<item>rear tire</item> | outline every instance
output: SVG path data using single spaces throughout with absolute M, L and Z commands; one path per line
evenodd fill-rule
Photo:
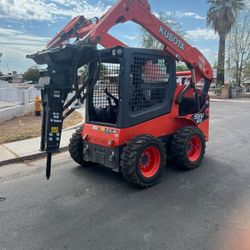
M 69 152 L 71 157 L 74 161 L 80 165 L 85 166 L 90 166 L 90 163 L 87 162 L 82 159 L 84 159 L 83 150 L 83 141 L 81 131 L 82 133 L 82 129 L 78 129 L 72 136 L 70 140 L 69 147 Z
M 198 167 L 200 164 L 204 156 L 205 152 L 205 148 L 206 148 L 204 135 L 200 129 L 196 127 L 191 127 L 187 126 L 189 127 L 184 127 L 177 131 L 173 136 L 171 144 L 171 155 L 173 159 L 178 165 L 180 167 L 185 170 L 191 170 Z
M 143 135 L 135 138 L 128 142 L 123 151 L 121 158 L 121 172 L 124 178 L 131 183 L 141 188 L 147 188 L 155 185 L 158 181 L 161 175 L 162 170 L 166 164 L 166 152 L 164 144 L 158 139 L 152 136 L 148 135 Z

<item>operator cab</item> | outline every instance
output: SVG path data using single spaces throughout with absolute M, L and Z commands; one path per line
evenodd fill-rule
M 117 47 L 115 48 L 100 50 L 99 53 L 100 63 L 98 80 L 94 84 L 93 90 L 87 98 L 87 104 L 86 121 L 90 123 L 122 128 L 129 127 L 165 114 L 170 113 L 176 87 L 176 71 L 175 60 L 164 52 L 157 50 L 130 48 Z

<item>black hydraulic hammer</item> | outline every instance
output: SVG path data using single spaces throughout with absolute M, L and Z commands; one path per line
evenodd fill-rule
M 37 88 L 41 89 L 41 93 L 43 109 L 43 116 L 41 130 L 41 141 L 40 150 L 47 152 L 46 177 L 49 180 L 51 173 L 51 165 L 52 153 L 59 152 L 62 131 L 63 121 L 69 114 L 73 112 L 74 108 L 69 109 L 75 100 L 82 103 L 91 89 L 97 77 L 97 62 L 98 57 L 96 48 L 92 46 L 66 45 L 58 48 L 46 50 L 26 57 L 33 59 L 38 64 L 47 64 L 47 69 L 40 72 L 41 74 Z M 89 76 L 82 86 L 79 87 L 77 74 L 78 68 L 86 64 L 90 66 L 91 72 Z M 75 92 L 74 97 L 67 101 L 68 94 L 71 92 Z

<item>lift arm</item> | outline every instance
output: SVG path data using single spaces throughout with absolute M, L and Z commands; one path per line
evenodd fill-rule
M 64 44 L 66 42 L 70 39 L 75 37 L 77 41 L 85 36 L 87 36 L 99 23 L 99 19 L 96 17 L 88 20 L 83 16 L 77 16 L 70 21 L 53 39 L 51 39 L 47 45 L 46 49 L 49 49 L 57 47 Z M 128 46 L 126 45 L 117 39 L 110 35 L 106 33 L 107 34 L 103 34 L 103 38 L 100 42 L 100 44 L 104 47 L 108 48 L 109 47 L 122 46 L 124 47 Z
M 120 23 L 124 23 L 129 21 L 133 21 L 141 26 L 146 30 L 160 42 L 164 45 L 164 49 L 178 60 L 183 61 L 193 69 L 195 74 L 195 78 L 197 82 L 204 77 L 211 81 L 213 77 L 212 69 L 209 63 L 202 53 L 198 49 L 194 48 L 168 26 L 159 20 L 156 16 L 152 14 L 150 6 L 147 0 L 120 0 L 99 20 L 95 17 L 95 24 L 92 20 L 87 20 L 82 16 L 77 17 L 70 22 L 59 34 L 60 38 L 58 42 L 58 35 L 49 42 L 48 46 L 53 45 L 53 42 L 57 41 L 56 45 L 58 46 L 64 42 L 65 32 L 70 38 L 75 37 L 78 39 L 82 39 L 88 43 L 95 44 L 100 44 L 105 47 L 120 46 L 126 46 L 125 44 L 108 34 L 108 31 L 114 26 Z

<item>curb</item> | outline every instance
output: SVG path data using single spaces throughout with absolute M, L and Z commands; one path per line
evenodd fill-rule
M 1 161 L 0 163 L 0 167 L 14 163 L 19 163 L 30 160 L 34 160 L 46 157 L 46 152 L 40 152 L 30 155 L 28 155 L 16 158 L 8 159 L 10 160 Z M 54 154 L 59 154 L 68 150 L 68 146 L 64 146 L 59 149 L 60 151 Z
M 82 123 L 79 123 L 73 126 L 63 129 L 62 133 L 63 132 L 65 131 L 74 130 L 80 128 L 84 123 L 85 122 L 80 122 Z
M 217 102 L 232 103 L 241 103 L 248 104 L 250 103 L 250 99 L 246 100 L 239 99 L 241 100 L 233 99 L 212 99 L 211 97 L 210 101 L 213 102 Z

